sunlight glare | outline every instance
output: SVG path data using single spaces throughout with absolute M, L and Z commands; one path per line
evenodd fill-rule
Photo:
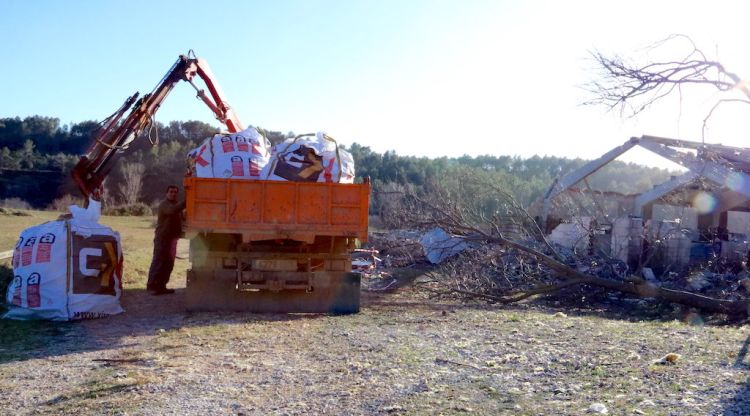
M 700 214 L 704 214 L 712 212 L 716 208 L 717 204 L 717 200 L 714 196 L 709 193 L 705 192 L 699 192 L 695 197 L 693 201 L 693 206 Z

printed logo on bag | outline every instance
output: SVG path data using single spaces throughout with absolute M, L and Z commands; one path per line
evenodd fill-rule
M 56 239 L 55 235 L 51 233 L 48 233 L 41 236 L 39 242 L 37 249 L 36 260 L 35 258 L 36 263 L 46 263 L 50 262 L 51 257 L 52 247 Z
M 207 166 L 210 163 L 203 158 L 203 154 L 207 148 L 207 146 L 203 145 L 200 149 L 195 159 L 196 163 L 203 167 Z
M 255 158 L 250 158 L 249 161 L 249 167 L 250 175 L 253 176 L 260 176 L 261 170 L 260 164 L 259 164 L 258 160 L 254 159 Z
M 27 304 L 29 308 L 37 308 L 41 306 L 40 287 L 41 278 L 40 274 L 35 272 L 30 275 L 27 279 Z
M 304 146 L 301 146 L 293 152 L 285 154 L 278 162 L 274 170 L 275 175 L 290 181 L 309 182 L 317 182 L 320 174 L 323 171 L 322 158 L 316 155 L 312 149 Z
M 326 166 L 324 174 L 325 182 L 329 183 L 332 182 L 332 170 L 333 170 L 336 159 L 335 158 L 331 158 L 328 162 L 327 166 Z
M 113 235 L 92 235 L 88 237 L 73 234 L 72 249 L 73 256 L 72 293 L 77 294 L 100 294 L 115 295 L 115 271 L 118 264 L 117 241 Z
M 12 260 L 12 267 L 15 268 L 19 267 L 20 263 L 21 249 L 21 247 L 23 240 L 22 236 L 21 238 L 20 236 L 14 248 Z
M 226 136 L 222 136 L 220 140 L 221 140 L 222 149 L 224 153 L 233 152 L 234 150 L 234 145 L 231 137 Z
M 244 176 L 243 161 L 241 157 L 239 156 L 232 156 L 231 158 L 231 162 L 232 176 L 238 177 L 240 176 Z
M 36 241 L 37 237 L 33 236 L 28 239 L 24 244 L 21 250 L 21 266 L 29 266 L 32 262 L 32 258 L 33 248 Z
M 240 151 L 249 152 L 249 146 L 246 138 L 242 136 L 238 136 L 236 139 L 237 145 L 237 150 Z
M 21 301 L 22 277 L 17 275 L 13 278 L 12 288 L 13 286 L 13 292 L 11 304 L 18 306 L 21 306 Z

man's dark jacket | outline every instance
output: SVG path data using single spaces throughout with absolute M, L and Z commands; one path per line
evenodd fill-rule
M 155 232 L 155 239 L 164 241 L 182 237 L 182 211 L 185 207 L 185 202 L 172 202 L 168 200 L 163 200 L 158 208 L 157 217 L 157 224 Z

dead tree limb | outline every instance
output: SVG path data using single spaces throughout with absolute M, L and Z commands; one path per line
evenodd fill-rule
M 586 274 L 564 264 L 549 256 L 523 244 L 497 236 L 482 235 L 480 230 L 474 231 L 482 237 L 472 237 L 472 239 L 514 248 L 532 256 L 553 270 L 564 280 L 560 284 L 540 286 L 533 289 L 516 293 L 506 297 L 498 296 L 490 296 L 457 289 L 451 290 L 455 293 L 486 298 L 502 303 L 511 303 L 520 301 L 536 295 L 552 293 L 568 287 L 579 285 L 590 285 L 637 296 L 643 298 L 653 298 L 658 301 L 669 303 L 676 303 L 697 308 L 704 311 L 714 313 L 722 313 L 730 315 L 747 315 L 750 304 L 743 300 L 726 300 L 714 298 L 695 293 L 658 287 L 638 277 L 633 276 L 629 279 L 622 282 Z
M 618 109 L 622 115 L 632 117 L 643 111 L 656 102 L 676 91 L 682 94 L 681 88 L 687 85 L 712 87 L 722 92 L 738 90 L 745 98 L 732 100 L 750 104 L 750 86 L 736 73 L 729 70 L 720 61 L 709 59 L 687 35 L 673 35 L 652 45 L 647 50 L 654 51 L 668 43 L 674 47 L 679 40 L 688 44 L 688 52 L 681 58 L 653 62 L 646 64 L 637 64 L 615 55 L 611 56 L 599 51 L 592 51 L 591 55 L 600 73 L 598 78 L 590 83 L 587 87 L 594 97 L 583 104 L 592 105 L 603 105 L 611 109 Z
M 628 294 L 643 298 L 652 298 L 660 302 L 675 303 L 697 308 L 706 312 L 747 316 L 749 304 L 746 300 L 729 300 L 713 298 L 696 293 L 659 287 L 637 276 L 631 276 L 623 281 L 619 281 L 583 273 L 555 258 L 525 244 L 506 238 L 502 235 L 496 233 L 496 227 L 480 227 L 463 222 L 464 217 L 453 210 L 459 209 L 451 203 L 445 206 L 424 199 L 414 195 L 407 195 L 413 202 L 421 207 L 421 212 L 427 215 L 419 221 L 424 225 L 439 226 L 463 236 L 464 241 L 479 243 L 484 245 L 493 244 L 516 250 L 534 258 L 554 272 L 561 282 L 550 285 L 540 285 L 528 290 L 521 291 L 504 296 L 480 294 L 458 288 L 449 288 L 453 293 L 484 298 L 501 303 L 517 302 L 536 295 L 551 293 L 567 287 L 579 285 L 588 285 Z

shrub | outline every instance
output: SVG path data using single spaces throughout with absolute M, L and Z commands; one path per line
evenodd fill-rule
M 16 197 L 12 198 L 8 198 L 0 200 L 0 207 L 10 209 L 17 209 L 30 210 L 31 208 L 29 203 L 19 198 Z
M 117 206 L 105 208 L 103 211 L 103 215 L 120 216 L 148 216 L 153 214 L 151 207 L 145 204 L 141 203 L 136 203 L 134 204 Z
M 83 199 L 79 197 L 75 197 L 69 194 L 68 194 L 56 199 L 49 205 L 47 209 L 50 210 L 62 212 L 67 212 L 70 205 L 74 205 L 83 206 Z

